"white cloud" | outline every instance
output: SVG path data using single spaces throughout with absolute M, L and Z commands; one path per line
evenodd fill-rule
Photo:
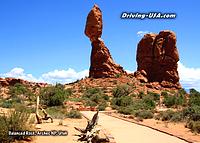
M 42 74 L 41 78 L 45 81 L 51 83 L 57 83 L 55 82 L 63 83 L 67 83 L 72 82 L 78 79 L 84 78 L 84 77 L 89 75 L 89 71 L 88 70 L 84 70 L 79 72 L 77 72 L 73 69 L 69 68 L 68 70 L 57 70 L 51 71 L 47 73 Z
M 143 37 L 145 34 L 150 33 L 149 31 L 138 31 L 137 34 L 138 37 Z
M 125 71 L 130 74 L 135 72 L 136 71 L 126 70 Z
M 26 74 L 24 71 L 24 69 L 20 68 L 17 67 L 6 73 L 2 74 L 0 74 L 0 77 L 9 77 L 18 78 L 30 81 L 37 82 L 45 82 L 54 84 L 55 83 L 69 83 L 77 80 L 78 79 L 84 78 L 84 77 L 89 75 L 89 71 L 88 70 L 84 70 L 79 72 L 77 72 L 73 69 L 69 68 L 68 70 L 57 70 L 51 71 L 47 73 L 42 74 L 39 78 L 34 77 L 32 74 Z
M 178 64 L 178 70 L 180 78 L 180 81 L 183 87 L 188 89 L 190 88 L 194 88 L 199 91 L 200 91 L 200 68 L 191 68 L 187 67 L 183 64 L 180 61 Z
M 14 68 L 9 72 L 2 74 L 0 74 L 0 77 L 11 77 L 18 78 L 30 81 L 38 82 L 38 81 L 35 77 L 34 78 L 32 74 L 28 74 L 24 73 L 24 69 L 17 67 L 15 68 Z

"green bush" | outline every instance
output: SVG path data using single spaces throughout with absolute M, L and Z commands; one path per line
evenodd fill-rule
M 113 98 L 112 100 L 112 104 L 119 106 L 121 106 L 125 107 L 131 105 L 133 102 L 133 98 L 129 96 L 121 96 L 123 97 Z
M 83 117 L 82 116 L 80 112 L 76 110 L 71 110 L 71 111 L 67 113 L 67 117 L 70 118 L 75 118 L 79 119 Z
M 1 122 L 0 131 L 0 142 L 4 143 L 8 143 L 13 142 L 16 140 L 22 140 L 27 138 L 30 136 L 23 136 L 25 135 L 19 136 L 9 136 L 9 131 L 21 131 L 32 130 L 30 124 L 29 126 L 28 121 L 30 114 L 28 113 L 24 110 L 19 110 L 21 111 L 11 111 L 11 113 L 3 116 L 0 116 L 0 124 Z
M 54 85 L 56 86 L 47 87 L 42 90 L 40 94 L 41 99 L 41 103 L 48 106 L 58 106 L 63 105 L 64 100 L 69 97 L 72 93 L 70 89 L 64 89 L 64 86 L 59 84 Z
M 118 86 L 112 90 L 112 93 L 114 97 L 120 97 L 129 95 L 131 92 L 131 87 L 126 84 L 124 85 L 122 85 Z
M 146 110 L 147 109 L 154 109 L 155 107 L 155 101 L 151 98 L 153 97 L 146 95 L 148 96 L 145 96 L 142 100 L 143 104 Z
M 158 114 L 155 118 L 163 121 L 167 121 L 178 122 L 182 121 L 186 118 L 184 117 L 182 112 L 177 112 L 170 110 L 166 110 L 168 111 L 164 111 Z
M 152 111 L 146 110 L 140 110 L 142 111 L 137 111 L 135 114 L 135 116 L 143 119 L 150 119 L 154 117 L 154 113 L 153 115 Z
M 187 128 L 191 129 L 191 131 L 196 133 L 200 133 L 200 121 L 189 121 L 186 125 Z
M 164 102 L 165 106 L 169 107 L 168 108 L 173 106 L 174 104 L 175 106 L 176 101 L 176 97 L 174 96 L 165 96 L 164 99 L 163 104 Z
M 107 106 L 108 106 L 106 102 L 102 102 L 104 103 L 99 104 L 98 108 L 100 112 L 101 111 L 104 111 Z
M 104 107 L 102 106 L 106 106 L 105 109 L 107 106 L 108 105 L 103 103 L 106 103 L 109 99 L 110 98 L 106 95 L 105 94 L 102 89 L 96 88 L 88 88 L 84 93 L 82 97 L 82 100 L 84 100 L 86 106 L 89 106 L 94 107 L 98 105 L 99 105 L 99 107 L 103 110 Z
M 14 86 L 10 86 L 9 89 L 9 94 L 12 96 L 21 95 L 22 94 L 26 94 L 28 91 L 27 87 L 25 85 L 18 83 L 17 82 Z
M 66 109 L 61 106 L 51 106 L 53 107 L 48 107 L 46 110 L 47 113 L 53 118 L 59 119 L 63 119 L 63 118 L 67 117 L 66 114 L 67 110 L 66 112 Z M 42 112 L 41 114 L 43 114 Z
M 117 107 L 119 113 L 127 115 L 134 114 L 135 114 L 135 110 L 129 106 L 127 107 Z
M 160 95 L 156 93 L 152 92 L 148 92 L 147 94 L 151 97 L 153 97 L 151 98 L 155 101 L 159 101 L 160 99 Z
M 164 97 L 169 95 L 167 91 L 162 91 L 161 93 L 161 97 L 162 95 Z
M 184 118 L 182 112 L 175 112 L 171 118 L 170 121 L 175 122 L 179 122 L 184 120 Z
M 2 99 L 1 103 L 0 104 L 1 107 L 6 108 L 15 108 L 13 107 L 17 104 L 21 104 L 24 102 L 20 99 L 22 98 L 20 98 L 16 96 L 17 97 L 10 98 L 12 99 L 9 99 L 5 100 L 7 99 Z
M 95 107 L 98 105 L 97 103 L 88 99 L 87 100 L 86 98 L 85 103 L 86 106 Z
M 194 89 L 190 89 L 190 93 L 189 104 L 191 106 L 196 106 L 194 105 L 199 106 L 200 106 L 200 93 Z
M 140 93 L 139 91 L 138 98 L 141 99 L 145 96 L 146 96 L 142 90 Z
M 186 101 L 187 103 L 185 95 L 181 94 L 178 94 L 178 93 L 174 95 L 170 95 L 164 96 L 164 101 L 163 102 L 165 105 L 166 106 L 169 108 L 173 106 L 179 106 L 177 105 L 181 106 L 186 105 Z
M 196 121 L 200 121 L 200 106 L 191 106 L 193 107 L 188 107 L 184 109 L 183 109 L 182 113 L 183 111 L 183 116 L 188 118 L 189 120 Z

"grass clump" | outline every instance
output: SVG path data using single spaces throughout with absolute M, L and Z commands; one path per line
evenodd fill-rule
M 1 122 L 0 131 L 0 142 L 4 143 L 8 143 L 13 142 L 16 140 L 23 140 L 27 138 L 29 138 L 29 136 L 19 135 L 21 136 L 9 136 L 9 131 L 20 131 L 33 130 L 31 126 L 31 125 L 28 124 L 28 120 L 30 116 L 30 113 L 26 112 L 26 110 L 24 109 L 18 109 L 14 111 L 12 111 L 6 115 L 0 116 L 0 124 Z
M 81 119 L 82 117 L 81 113 L 79 111 L 75 110 L 72 110 L 68 112 L 67 115 L 68 118 L 72 118 Z
M 67 118 L 66 113 L 67 112 L 66 109 L 61 106 L 51 106 L 53 107 L 48 107 L 46 110 L 49 115 L 53 118 L 58 119 L 64 119 L 66 116 Z

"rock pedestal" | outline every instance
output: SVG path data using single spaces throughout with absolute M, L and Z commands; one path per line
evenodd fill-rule
M 87 16 L 85 31 L 86 36 L 89 37 L 92 44 L 92 49 L 90 63 L 91 63 L 89 73 L 89 77 L 95 78 L 114 77 L 117 75 L 115 74 L 126 74 L 122 67 L 114 62 L 108 49 L 101 38 L 103 25 L 102 20 L 102 15 L 101 11 L 97 5 L 94 5 L 94 6 Z
M 144 35 L 144 36 L 139 43 L 137 49 L 137 54 L 136 58 L 138 66 L 137 68 L 137 72 L 141 72 L 141 75 L 137 73 L 137 75 L 144 76 L 147 78 L 148 82 L 160 82 L 162 86 L 169 87 L 175 87 L 179 88 L 181 87 L 179 81 L 179 75 L 177 70 L 178 66 L 177 62 L 179 61 L 179 56 L 178 51 L 176 47 L 176 37 L 174 32 L 167 30 L 163 31 L 162 31 L 158 34 L 148 34 Z M 142 74 L 145 70 L 146 75 Z

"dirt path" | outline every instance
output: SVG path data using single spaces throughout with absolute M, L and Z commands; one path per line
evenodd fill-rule
M 186 142 L 177 138 L 154 130 L 149 128 L 132 123 L 125 121 L 112 117 L 109 116 L 102 113 L 100 113 L 99 116 L 99 121 L 98 123 L 104 128 L 110 132 L 115 139 L 117 143 L 186 143 Z M 96 112 L 88 111 L 82 111 L 81 113 L 88 118 L 91 119 L 93 115 Z

